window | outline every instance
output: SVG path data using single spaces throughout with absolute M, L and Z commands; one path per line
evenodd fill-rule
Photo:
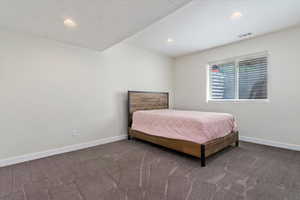
M 227 61 L 217 63 L 213 63 L 209 65 L 209 91 L 208 100 L 241 100 L 264 99 L 268 99 L 267 90 L 267 77 L 268 59 L 266 53 L 263 54 L 237 58 L 231 59 Z

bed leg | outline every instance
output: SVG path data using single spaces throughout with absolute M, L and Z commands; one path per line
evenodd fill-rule
M 239 132 L 235 133 L 238 135 L 236 135 L 236 139 L 235 146 L 238 147 L 239 145 Z
M 127 135 L 128 140 L 131 140 L 132 138 L 130 134 L 131 128 L 129 127 L 128 126 Z
M 205 167 L 206 165 L 205 149 L 205 145 L 203 144 L 201 144 L 201 158 L 200 156 L 201 162 L 201 167 Z

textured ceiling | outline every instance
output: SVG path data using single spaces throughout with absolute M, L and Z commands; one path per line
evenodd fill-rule
M 90 0 L 86 1 L 80 0 L 0 0 L 0 29 L 6 29 L 28 33 L 80 46 L 101 50 L 105 49 L 119 42 L 132 35 L 179 8 L 191 0 Z M 66 18 L 72 18 L 79 26 L 75 28 L 65 28 L 62 21 Z
M 192 52 L 199 51 L 241 40 L 238 35 L 250 32 L 255 36 L 264 34 L 300 24 L 300 0 L 194 0 L 192 2 L 156 23 L 152 25 L 128 40 L 129 43 L 157 51 L 174 57 L 184 55 Z M 230 16 L 235 12 L 242 12 L 242 18 L 232 20 Z M 175 41 L 171 43 L 166 42 L 167 38 L 171 38 Z

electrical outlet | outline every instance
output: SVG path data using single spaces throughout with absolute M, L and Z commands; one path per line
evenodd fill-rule
M 73 137 L 77 137 L 81 135 L 80 134 L 79 130 L 75 129 L 73 130 L 72 131 L 72 135 Z

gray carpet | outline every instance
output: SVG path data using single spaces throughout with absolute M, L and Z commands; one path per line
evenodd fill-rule
M 234 200 L 238 199 L 251 200 L 295 200 L 300 199 L 300 153 L 296 152 L 247 143 L 241 143 L 240 147 L 227 149 L 207 160 L 207 167 L 201 169 L 199 160 L 188 156 L 136 140 L 129 141 L 125 140 L 84 150 L 64 154 L 8 167 L 0 168 L 0 200 L 7 200 L 129 200 Z

